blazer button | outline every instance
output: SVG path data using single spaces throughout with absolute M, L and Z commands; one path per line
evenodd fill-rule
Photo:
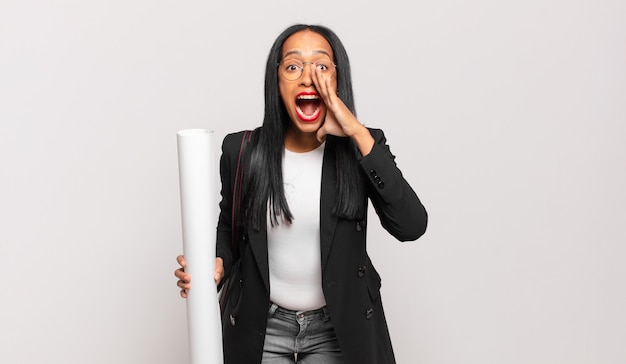
M 235 318 L 231 313 L 230 318 L 230 322 L 232 326 L 235 326 L 236 322 Z
M 366 268 L 366 266 L 362 266 L 358 268 L 358 277 L 362 278 L 363 277 L 365 276 Z
M 384 189 L 385 185 L 384 182 L 380 181 L 378 183 L 378 188 L 380 189 Z
M 370 176 L 374 178 L 377 177 L 377 172 L 374 170 L 370 170 Z
M 373 308 L 372 310 L 371 308 L 366 310 L 366 319 L 368 319 L 368 320 L 372 318 L 373 314 Z

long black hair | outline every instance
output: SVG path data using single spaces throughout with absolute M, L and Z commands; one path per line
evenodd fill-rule
M 337 89 L 340 98 L 352 113 L 356 115 L 354 103 L 350 67 L 348 56 L 343 44 L 333 31 L 323 26 L 298 24 L 286 29 L 278 36 L 270 50 L 266 65 L 265 82 L 265 108 L 263 126 L 255 131 L 251 145 L 252 149 L 244 186 L 244 194 L 242 204 L 243 220 L 254 229 L 259 230 L 266 220 L 268 207 L 270 211 L 270 221 L 272 225 L 279 224 L 279 215 L 286 221 L 291 222 L 293 218 L 286 199 L 283 186 L 282 159 L 284 151 L 285 133 L 291 121 L 280 95 L 278 84 L 278 65 L 282 57 L 282 48 L 286 39 L 295 33 L 308 29 L 321 35 L 328 41 L 333 51 L 336 65 Z M 337 185 L 336 204 L 333 211 L 337 216 L 361 221 L 365 216 L 366 204 L 362 174 L 358 161 L 358 151 L 354 142 L 348 137 L 338 138 L 329 136 L 326 141 L 327 152 L 334 152 L 336 157 Z

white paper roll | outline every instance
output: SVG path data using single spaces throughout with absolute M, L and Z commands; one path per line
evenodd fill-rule
M 223 364 L 223 356 L 220 313 L 216 288 L 213 277 L 215 265 L 217 211 L 216 164 L 213 151 L 212 132 L 201 129 L 186 129 L 177 132 L 183 240 L 183 250 L 187 264 L 186 270 L 192 278 L 191 285 L 186 301 L 187 309 L 188 334 L 191 364 Z

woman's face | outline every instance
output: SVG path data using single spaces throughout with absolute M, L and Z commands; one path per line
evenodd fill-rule
M 326 107 L 317 91 L 313 82 L 311 73 L 315 66 L 323 68 L 330 63 L 332 69 L 328 71 L 328 77 L 332 77 L 333 86 L 336 90 L 336 77 L 332 63 L 334 58 L 332 48 L 326 39 L 319 34 L 310 30 L 304 30 L 293 34 L 283 43 L 281 63 L 279 71 L 279 88 L 281 97 L 292 122 L 289 128 L 294 128 L 298 131 L 304 133 L 316 133 L 323 123 L 327 112 Z M 292 65 L 303 65 L 302 74 L 298 79 L 290 80 L 298 76 L 297 67 Z M 292 72 L 289 76 L 285 77 L 285 72 Z

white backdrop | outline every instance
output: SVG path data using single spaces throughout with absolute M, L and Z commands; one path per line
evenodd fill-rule
M 383 297 L 399 363 L 449 364 L 472 363 L 624 363 L 626 359 L 625 225 L 626 215 L 626 3 L 618 0 L 443 1 L 417 2 L 391 0 L 371 5 L 362 1 L 294 1 L 0 0 L 0 363 L 187 363 L 185 306 L 174 283 L 175 256 L 182 251 L 176 141 L 176 131 L 186 128 L 212 128 L 218 141 L 228 132 L 258 126 L 262 119 L 264 62 L 272 42 L 281 30 L 295 22 L 318 23 L 332 27 L 344 41 L 352 60 L 358 116 L 365 125 L 384 128 L 397 161 L 430 212 L 430 225 L 426 235 L 415 243 L 398 244 L 371 219 L 369 227 L 371 257 L 383 276 Z

